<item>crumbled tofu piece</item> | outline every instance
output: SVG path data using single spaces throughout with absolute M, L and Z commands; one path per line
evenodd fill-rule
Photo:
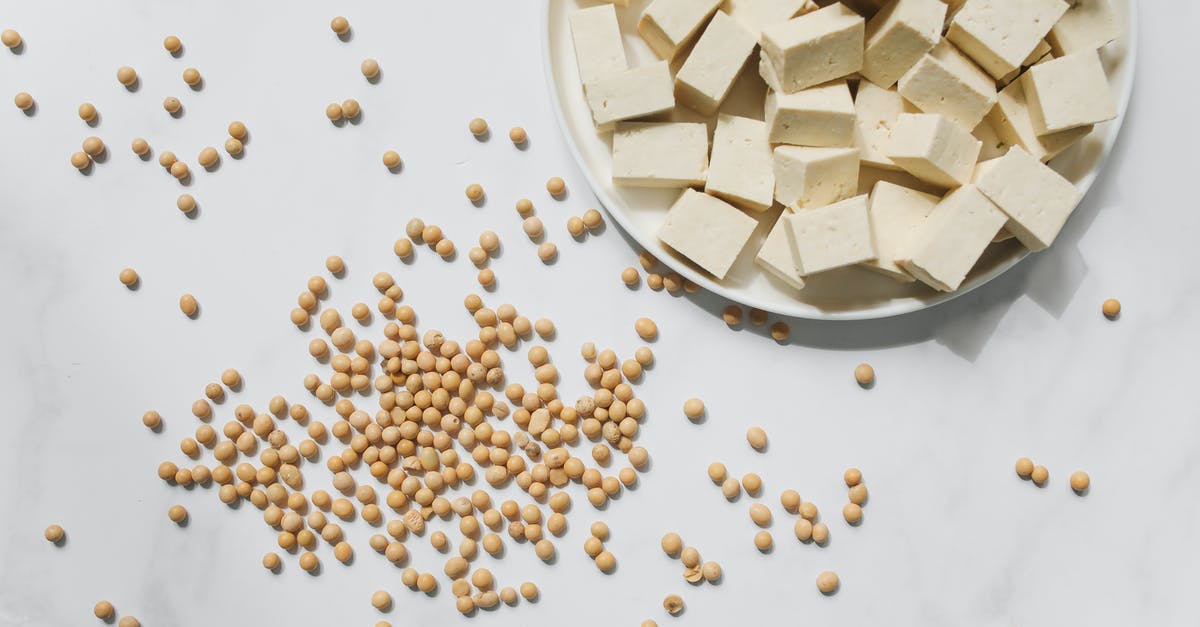
M 722 12 L 718 12 L 713 17 L 676 76 L 675 95 L 677 101 L 708 117 L 715 114 L 757 45 L 756 37 L 735 19 Z
M 1047 38 L 1056 55 L 1063 56 L 1077 52 L 1098 49 L 1121 36 L 1121 28 L 1115 11 L 1110 0 L 1075 0 L 1074 4 L 1051 29 Z
M 673 81 L 667 61 L 662 61 L 636 67 L 611 75 L 585 85 L 585 95 L 592 113 L 594 122 L 598 129 L 607 129 L 615 122 L 643 117 L 665 112 L 674 108 Z
M 972 184 L 955 189 L 936 205 L 909 242 L 897 264 L 917 279 L 935 289 L 949 292 L 957 289 L 1008 218 Z
M 925 112 L 942 114 L 967 130 L 975 128 L 996 101 L 996 90 L 994 81 L 948 41 L 944 39 L 927 54 L 899 80 L 899 91 L 901 95 Z
M 1003 155 L 1007 152 L 1007 148 L 1010 144 L 1001 138 L 987 117 L 972 131 L 972 135 L 981 142 L 981 147 L 978 159 L 980 161 L 989 160 Z
M 628 69 L 628 64 L 623 45 L 615 10 L 612 5 L 600 5 L 571 12 L 569 19 L 580 80 L 585 85 L 607 76 L 620 73 Z
M 890 142 L 884 154 L 902 168 L 922 181 L 948 188 L 955 187 L 970 182 L 981 147 L 981 142 L 969 133 L 938 114 L 900 114 Z
M 762 30 L 767 27 L 819 9 L 813 0 L 725 0 L 721 8 L 740 22 L 755 35 L 756 41 Z
M 807 276 L 832 269 L 864 262 L 875 258 L 876 254 L 868 214 L 868 195 L 860 195 L 827 206 L 801 210 L 785 215 L 782 219 L 790 230 L 795 253 L 800 266 L 801 276 Z
M 844 79 L 787 94 L 769 91 L 765 101 L 765 119 L 769 129 L 770 142 L 806 146 L 840 147 L 853 145 L 856 113 L 848 84 Z
M 1033 125 L 1039 136 L 1111 120 L 1117 116 L 1116 107 L 1107 78 L 1097 52 L 1093 50 L 1087 50 L 1035 65 L 1021 77 Z
M 996 79 L 1000 79 L 1013 70 L 1018 68 L 1070 6 L 1063 0 L 968 0 L 952 20 L 947 37 Z
M 632 122 L 617 125 L 613 138 L 612 180 L 615 184 L 634 187 L 685 187 L 704 185 L 708 168 L 708 145 L 707 126 L 703 123 L 640 123 Z
M 941 0 L 896 0 L 882 9 L 866 23 L 864 60 L 860 74 L 880 87 L 890 87 L 939 42 L 947 7 Z
M 669 211 L 658 235 L 661 241 L 719 279 L 723 279 L 756 228 L 757 221 L 718 198 L 687 188 Z
M 775 148 L 773 155 L 775 182 L 775 200 L 786 206 L 795 205 L 802 208 L 818 207 L 849 198 L 856 193 L 859 173 L 859 154 L 856 148 L 827 148 L 790 146 L 782 145 Z
M 721 0 L 653 0 L 642 14 L 638 22 L 637 31 L 659 58 L 670 60 L 693 40 L 721 4 Z
M 1033 251 L 1042 250 L 1051 245 L 1070 215 L 1082 198 L 1082 193 L 1069 181 L 1018 146 L 1013 146 L 1004 157 L 981 163 L 975 186 L 1010 218 L 1006 227 L 1023 245 Z
M 713 138 L 710 163 L 705 187 L 705 191 L 737 205 L 756 211 L 764 211 L 772 207 L 775 185 L 771 145 L 768 140 L 766 124 L 762 121 L 725 114 L 720 114 Z
M 855 126 L 855 145 L 860 149 L 862 164 L 884 169 L 895 170 L 901 169 L 884 154 L 884 150 L 891 137 L 895 125 L 901 113 L 915 113 L 920 111 L 909 103 L 894 89 L 884 89 L 867 80 L 862 80 L 859 84 L 854 103 L 856 115 Z
M 990 123 L 1001 141 L 1008 145 L 1020 145 L 1036 159 L 1045 162 L 1053 158 L 1088 134 L 1093 127 L 1089 125 L 1045 135 L 1038 135 L 1032 121 L 1024 89 L 1024 81 L 1016 80 L 1000 91 L 998 101 L 984 121 Z
M 862 68 L 865 31 L 865 20 L 839 2 L 824 8 L 764 29 L 760 39 L 762 64 L 770 65 L 772 71 L 763 77 L 777 92 L 790 93 L 817 85 L 858 72 Z
M 789 213 L 785 211 L 776 221 L 761 245 L 755 259 L 757 265 L 789 286 L 798 290 L 803 288 L 805 284 L 802 275 L 802 271 L 796 254 L 791 242 L 787 226 L 783 218 Z
M 869 217 L 878 259 L 862 263 L 863 267 L 880 273 L 902 282 L 913 282 L 915 278 L 894 262 L 906 252 L 909 243 L 920 229 L 928 216 L 941 199 L 937 196 L 924 193 L 880 180 L 872 189 L 869 200 Z

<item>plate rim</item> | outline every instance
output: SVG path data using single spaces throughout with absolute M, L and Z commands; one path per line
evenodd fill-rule
M 719 283 L 688 265 L 673 258 L 659 258 L 659 262 L 708 291 L 735 303 L 792 318 L 825 321 L 859 321 L 884 319 L 913 313 L 935 307 L 967 294 L 991 282 L 1027 258 L 1031 251 L 1023 247 L 1009 259 L 976 276 L 967 284 L 952 292 L 939 292 L 927 299 L 908 299 L 902 303 L 888 302 L 868 308 L 839 311 L 824 311 L 797 301 L 794 307 L 765 302 Z M 544 75 L 558 125 L 573 158 L 606 215 L 619 226 L 625 235 L 634 241 L 644 250 L 651 249 L 621 211 L 614 211 L 609 205 L 618 205 L 601 186 L 586 162 L 565 117 L 565 107 L 559 95 L 550 54 L 552 36 L 550 23 L 552 4 L 562 0 L 547 0 L 542 4 L 541 41 Z M 1125 64 L 1129 66 L 1129 78 L 1122 93 L 1117 95 L 1118 115 L 1111 123 L 1112 128 L 1105 140 L 1097 165 L 1087 173 L 1077 185 L 1085 198 L 1099 175 L 1106 169 L 1116 142 L 1121 133 L 1136 80 L 1137 69 L 1139 0 L 1128 0 Z

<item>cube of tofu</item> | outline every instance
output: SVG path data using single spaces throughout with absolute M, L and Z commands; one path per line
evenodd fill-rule
M 840 147 L 853 145 L 856 113 L 848 84 L 842 80 L 786 94 L 769 91 L 765 101 L 765 119 L 769 129 L 770 142 L 807 146 Z
M 856 114 L 855 127 L 855 146 L 859 149 L 863 165 L 890 170 L 897 170 L 901 168 L 883 153 L 889 141 L 896 123 L 901 113 L 915 113 L 920 111 L 909 103 L 894 89 L 884 89 L 867 80 L 860 81 L 854 104 Z
M 1010 218 L 1005 226 L 1023 245 L 1033 251 L 1045 249 L 1051 245 L 1068 218 L 1082 198 L 1082 194 L 1072 183 L 1032 156 L 1019 146 L 1013 146 L 1004 157 L 981 163 L 975 186 Z
M 708 167 L 708 145 L 707 126 L 703 123 L 622 123 L 617 126 L 613 138 L 612 177 L 614 184 L 633 187 L 654 187 L 677 188 L 701 185 L 705 183 Z
M 620 73 L 628 69 L 628 64 L 623 45 L 615 10 L 612 5 L 599 5 L 574 11 L 569 16 L 569 20 L 579 74 L 581 82 L 585 85 L 607 76 Z
M 890 87 L 939 42 L 946 13 L 947 7 L 941 0 L 895 0 L 882 8 L 866 25 L 864 60 L 860 74 L 880 87 Z
M 1045 135 L 1038 135 L 1032 121 L 1024 90 L 1024 81 L 1018 80 L 1011 83 L 1000 91 L 998 100 L 984 122 L 989 122 L 1001 141 L 1008 145 L 1020 145 L 1036 159 L 1045 162 L 1053 158 L 1088 134 L 1094 128 L 1089 125 Z
M 1063 0 L 968 0 L 951 22 L 947 37 L 993 77 L 999 79 L 1020 66 L 1070 6 Z
M 607 76 L 585 85 L 585 96 L 591 110 L 594 123 L 599 130 L 607 130 L 615 122 L 649 116 L 669 111 L 674 108 L 673 80 L 667 62 L 662 61 L 636 67 Z
M 1072 53 L 1098 49 L 1121 36 L 1121 28 L 1115 11 L 1110 0 L 1076 0 L 1074 4 L 1051 29 L 1047 38 L 1057 56 L 1065 56 Z
M 762 60 L 760 74 L 764 63 L 771 67 L 770 75 L 764 74 L 763 78 L 778 92 L 791 93 L 855 73 L 862 69 L 865 28 L 865 20 L 839 2 L 824 8 L 764 29 L 760 39 Z
M 936 205 L 906 246 L 897 264 L 915 278 L 939 291 L 951 292 L 956 291 L 1008 218 L 972 184 L 958 188 L 949 194 Z
M 971 134 L 937 114 L 906 114 L 900 115 L 888 146 L 885 150 L 885 155 L 906 171 L 925 182 L 947 188 L 956 187 L 971 181 L 982 143 Z
M 902 282 L 914 282 L 914 277 L 894 262 L 904 256 L 910 243 L 941 198 L 884 181 L 875 183 L 869 198 L 869 218 L 878 259 L 861 263 L 861 266 Z
M 832 269 L 860 263 L 874 259 L 876 255 L 869 219 L 867 195 L 860 195 L 827 206 L 796 211 L 781 218 L 789 228 L 801 276 L 807 276 Z
M 764 28 L 816 10 L 820 8 L 811 0 L 725 0 L 721 9 L 740 22 L 755 35 L 756 41 Z
M 733 18 L 722 12 L 717 12 L 688 56 L 675 78 L 675 97 L 678 102 L 708 116 L 715 114 L 757 45 L 757 40 L 753 34 Z
M 1039 136 L 1103 122 L 1115 118 L 1117 113 L 1109 84 L 1097 52 L 1093 50 L 1087 50 L 1035 65 L 1022 75 L 1021 79 L 1034 128 Z
M 761 268 L 794 289 L 801 289 L 805 286 L 799 261 L 791 242 L 787 225 L 782 218 L 790 212 L 785 211 L 776 221 L 761 245 L 754 262 Z
M 766 124 L 762 121 L 725 114 L 720 114 L 714 134 L 709 168 L 704 191 L 739 206 L 756 211 L 764 211 L 772 207 L 775 185 L 771 145 L 768 140 Z
M 775 184 L 775 199 L 782 204 L 802 208 L 818 207 L 849 198 L 856 193 L 859 173 L 859 154 L 856 148 L 827 148 L 788 146 L 777 146 L 773 153 Z
M 976 127 L 995 102 L 997 96 L 995 82 L 949 42 L 944 39 L 927 54 L 899 80 L 899 91 L 901 95 L 926 113 L 937 113 L 945 116 L 968 131 Z
M 658 235 L 662 242 L 687 258 L 718 279 L 723 279 L 756 228 L 758 222 L 722 200 L 706 194 L 689 189 L 684 191 L 668 212 Z
M 660 59 L 671 60 L 696 37 L 721 3 L 721 0 L 653 0 L 645 9 L 638 22 L 637 31 Z

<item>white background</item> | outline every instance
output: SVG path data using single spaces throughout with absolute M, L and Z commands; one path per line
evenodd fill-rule
M 1051 250 L 1031 257 L 993 284 L 937 309 L 897 319 L 837 324 L 792 321 L 792 342 L 778 345 L 757 328 L 727 329 L 718 316 L 725 303 L 703 294 L 676 296 L 622 286 L 617 275 L 636 255 L 615 227 L 577 243 L 565 233 L 566 218 L 596 206 L 556 127 L 543 77 L 540 2 L 507 2 L 278 3 L 4 2 L 0 26 L 20 29 L 27 41 L 22 55 L 0 52 L 0 96 L 28 90 L 39 102 L 34 116 L 0 105 L 0 391 L 5 399 L 0 459 L 0 625 L 85 625 L 102 597 L 149 626 L 238 624 L 369 625 L 383 618 L 398 625 L 446 623 L 632 625 L 651 617 L 663 624 L 1186 624 L 1200 614 L 1196 479 L 1200 439 L 1190 362 L 1199 344 L 1194 96 L 1187 61 L 1200 55 L 1193 2 L 1144 2 L 1137 85 L 1125 127 L 1107 168 Z M 421 323 L 464 341 L 476 330 L 460 303 L 477 285 L 465 252 L 485 227 L 505 242 L 489 304 L 511 302 L 529 317 L 551 317 L 560 331 L 550 347 L 569 399 L 585 392 L 578 344 L 589 339 L 627 356 L 639 345 L 631 323 L 642 314 L 658 320 L 657 364 L 636 390 L 650 408 L 640 439 L 654 460 L 638 486 L 596 513 L 579 491 L 555 565 L 538 562 L 528 545 L 509 542 L 505 559 L 478 558 L 504 586 L 537 581 L 541 600 L 461 618 L 443 577 L 436 598 L 402 588 L 397 569 L 367 547 L 366 524 L 345 525 L 357 558 L 345 567 L 321 544 L 322 573 L 310 577 L 287 554 L 278 576 L 258 565 L 276 535 L 249 503 L 231 511 L 211 489 L 169 487 L 154 475 L 160 460 L 185 461 L 176 444 L 197 426 L 188 406 L 228 366 L 242 371 L 246 387 L 217 410 L 220 425 L 242 401 L 262 408 L 275 393 L 303 403 L 328 422 L 333 415 L 300 386 L 305 373 L 325 370 L 306 353 L 307 336 L 287 321 L 296 296 L 330 253 L 344 256 L 350 271 L 332 282 L 331 305 L 377 302 L 369 277 L 380 269 L 394 273 Z M 703 473 L 713 459 L 763 476 L 777 547 L 767 556 L 754 550 L 746 498 L 728 504 Z M 191 220 L 174 209 L 180 183 L 127 149 L 136 135 L 191 162 L 199 213 Z M 420 247 L 412 265 L 398 263 L 390 248 L 412 215 L 440 224 L 461 252 L 451 264 Z M 721 585 L 688 586 L 657 544 L 670 529 L 726 568 Z M 777 498 L 786 487 L 817 503 L 833 533 L 828 548 L 798 544 Z M 208 173 L 194 166 L 200 148 L 223 143 L 226 124 L 236 118 L 251 129 L 245 156 Z M 561 255 L 546 267 L 522 233 L 513 202 L 531 197 Z M 862 467 L 871 493 L 862 527 L 850 528 L 840 518 L 843 468 Z M 618 571 L 602 575 L 581 550 L 590 521 L 607 520 Z M 84 177 L 67 160 L 90 133 L 109 143 L 108 159 Z M 363 103 L 362 123 L 336 128 L 322 116 L 325 104 L 350 97 Z M 1052 480 L 1041 490 L 1015 477 L 1011 464 L 1021 454 L 1049 467 Z M 440 574 L 443 560 L 422 539 L 411 539 L 412 566 Z M 861 360 L 873 363 L 880 379 L 872 391 L 859 390 L 850 373 Z M 750 424 L 762 425 L 772 438 L 768 453 L 753 453 L 743 440 Z M 710 416 L 694 426 L 679 411 L 688 396 L 704 397 Z M 812 583 L 825 568 L 840 572 L 842 589 L 824 598 Z M 1081 499 L 1065 481 L 1075 468 L 1090 471 L 1094 488 Z M 466 133 L 468 119 L 486 116 L 496 132 L 484 143 Z M 142 86 L 130 94 L 115 81 L 115 69 L 136 66 Z M 354 37 L 342 43 L 327 28 L 334 14 L 349 16 Z M 381 61 L 383 80 L 368 85 L 357 66 L 368 55 Z M 566 178 L 570 197 L 554 202 L 542 187 L 552 174 Z M 393 592 L 396 608 L 383 616 L 368 603 L 379 587 Z M 83 100 L 97 104 L 102 122 L 91 130 L 74 113 Z M 159 435 L 140 426 L 140 415 L 151 407 L 163 413 L 166 429 Z M 673 620 L 660 607 L 669 592 L 682 593 L 688 610 Z M 177 298 L 193 292 L 203 308 L 196 321 L 179 314 Z M 530 381 L 524 356 L 504 352 L 511 379 Z M 1126 305 L 1120 322 L 1108 322 L 1098 308 L 1111 295 Z M 40 538 L 48 523 L 63 524 L 69 537 L 61 548 Z M 528 150 L 515 150 L 505 132 L 519 123 L 531 134 Z M 392 147 L 405 158 L 402 173 L 387 173 L 379 156 Z M 115 279 L 125 265 L 139 270 L 143 284 L 130 292 Z M 174 60 L 160 46 L 170 32 L 183 38 L 186 53 Z M 476 208 L 462 194 L 470 181 L 484 185 L 488 202 Z M 205 75 L 203 90 L 191 91 L 179 77 L 191 65 Z M 173 120 L 160 107 L 168 94 L 182 99 L 186 114 Z M 173 502 L 192 511 L 186 529 L 166 520 Z M 308 488 L 328 487 L 320 463 L 307 466 Z

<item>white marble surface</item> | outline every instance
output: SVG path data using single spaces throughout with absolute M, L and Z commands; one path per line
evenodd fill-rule
M 714 298 L 627 290 L 617 276 L 635 255 L 615 228 L 577 243 L 565 233 L 565 219 L 595 204 L 558 134 L 543 81 L 538 2 L 292 3 L 282 13 L 261 3 L 5 2 L 0 20 L 26 36 L 23 54 L 0 53 L 0 93 L 30 91 L 40 103 L 34 116 L 0 105 L 0 336 L 5 435 L 0 447 L 0 625 L 86 625 L 102 597 L 149 626 L 238 624 L 369 625 L 384 617 L 397 625 L 450 623 L 632 625 L 651 616 L 661 624 L 1192 625 L 1200 614 L 1196 480 L 1200 440 L 1189 363 L 1200 341 L 1194 186 L 1195 94 L 1185 63 L 1200 53 L 1193 2 L 1144 2 L 1138 83 L 1125 129 L 1105 173 L 1051 250 L 1031 257 L 992 285 L 932 311 L 878 322 L 825 324 L 792 320 L 792 343 L 780 346 L 755 329 L 728 330 Z M 651 408 L 640 439 L 654 460 L 640 484 L 598 514 L 579 493 L 555 565 L 540 564 L 528 546 L 509 544 L 505 560 L 479 559 L 505 584 L 536 580 L 542 599 L 464 619 L 455 612 L 446 581 L 433 599 L 401 587 L 397 570 L 366 546 L 367 525 L 346 525 L 358 557 L 346 568 L 322 545 L 320 576 L 305 575 L 290 555 L 277 576 L 258 565 L 275 538 L 252 505 L 229 510 L 209 487 L 186 490 L 159 482 L 154 469 L 162 459 L 183 460 L 176 443 L 197 427 L 188 406 L 224 367 L 240 368 L 246 387 L 219 409 L 223 423 L 237 402 L 263 405 L 275 393 L 320 409 L 300 383 L 316 367 L 306 353 L 306 337 L 286 320 L 296 295 L 329 253 L 344 256 L 351 270 L 331 288 L 337 306 L 378 299 L 368 279 L 379 269 L 395 273 L 422 322 L 464 339 L 475 327 L 460 307 L 476 272 L 462 254 L 483 228 L 494 228 L 505 241 L 493 303 L 510 302 L 532 317 L 550 316 L 560 329 L 552 348 L 568 398 L 583 393 L 578 343 L 590 339 L 628 355 L 638 344 L 631 321 L 646 314 L 660 322 L 656 366 L 637 390 Z M 126 148 L 137 134 L 192 161 L 203 145 L 219 145 L 231 119 L 243 119 L 252 131 L 245 157 L 193 176 L 201 211 L 190 220 L 173 208 L 180 184 Z M 703 473 L 718 458 L 736 472 L 759 471 L 775 518 L 776 549 L 765 557 L 754 550 L 746 498 L 727 504 Z M 441 224 L 462 252 L 450 265 L 423 248 L 412 266 L 397 263 L 390 245 L 413 214 Z M 656 547 L 669 529 L 726 567 L 721 585 L 690 587 Z M 799 544 L 776 498 L 788 486 L 820 505 L 833 534 L 827 548 Z M 511 204 L 523 194 L 533 198 L 561 255 L 550 268 L 538 262 Z M 843 468 L 862 467 L 872 494 L 862 527 L 850 528 L 840 518 Z M 619 566 L 614 576 L 598 573 L 581 549 L 590 521 L 607 520 Z M 68 156 L 92 132 L 112 147 L 107 160 L 86 177 L 69 167 Z M 325 104 L 348 96 L 363 102 L 363 123 L 335 129 L 322 117 Z M 1022 454 L 1050 467 L 1051 483 L 1041 490 L 1015 477 L 1011 464 Z M 705 397 L 711 413 L 701 426 L 687 423 L 678 408 L 692 394 Z M 412 540 L 413 566 L 440 573 L 442 560 L 423 540 Z M 873 362 L 880 380 L 870 392 L 857 389 L 850 372 L 859 361 Z M 767 454 L 753 453 L 742 438 L 750 424 L 761 424 L 773 439 Z M 1092 473 L 1093 489 L 1083 498 L 1071 494 L 1065 477 L 1080 467 Z M 841 573 L 841 592 L 824 598 L 812 582 L 824 568 Z M 541 186 L 550 175 L 563 175 L 572 191 L 565 202 L 550 201 Z M 483 114 L 498 132 L 483 144 L 466 134 L 466 121 Z M 128 94 L 113 78 L 122 63 L 140 70 L 141 90 Z M 350 16 L 355 36 L 340 43 L 326 25 L 335 12 Z M 181 316 L 175 301 L 186 290 L 198 296 L 203 311 L 195 321 Z M 367 55 L 381 60 L 383 81 L 368 85 L 356 69 Z M 83 100 L 97 104 L 103 120 L 93 132 L 74 115 Z M 376 588 L 392 590 L 397 607 L 383 616 L 368 604 Z M 659 606 L 670 591 L 684 595 L 688 611 L 673 620 Z M 392 146 L 406 158 L 403 173 L 387 174 L 378 156 Z M 529 150 L 515 151 L 504 134 L 515 123 L 530 130 Z M 1112 295 L 1126 305 L 1120 322 L 1105 321 L 1098 305 Z M 161 435 L 142 428 L 138 416 L 153 407 L 166 417 Z M 461 192 L 473 180 L 487 187 L 488 203 L 474 208 Z M 131 293 L 115 277 L 126 264 L 139 269 L 143 285 Z M 182 36 L 187 52 L 174 60 L 159 47 L 168 32 Z M 47 524 L 62 523 L 69 538 L 61 548 L 40 538 Z M 194 93 L 178 77 L 188 65 L 202 70 L 206 85 Z M 173 502 L 188 506 L 191 523 L 179 529 L 164 514 Z M 181 97 L 187 113 L 174 121 L 160 107 L 167 94 Z M 523 357 L 504 353 L 515 378 L 529 380 Z M 313 464 L 308 486 L 324 486 L 328 473 Z

